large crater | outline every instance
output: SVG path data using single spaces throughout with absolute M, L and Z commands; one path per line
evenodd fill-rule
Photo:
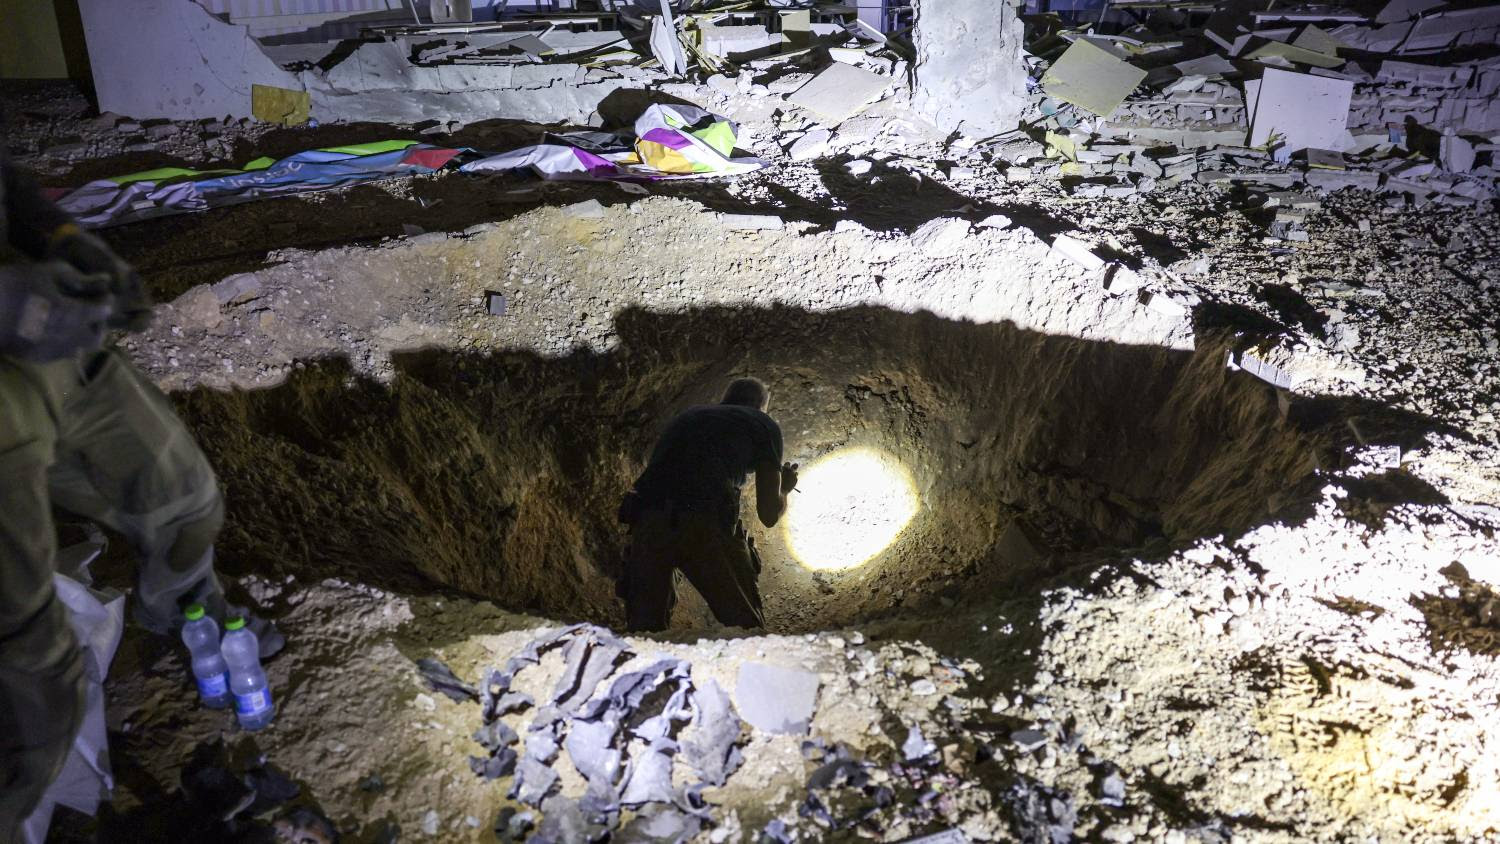
M 406 589 L 438 584 L 490 599 L 507 608 L 617 624 L 623 620 L 610 577 L 624 539 L 614 512 L 660 430 L 678 409 L 716 399 L 727 378 L 750 373 L 769 382 L 790 460 L 806 463 L 845 447 L 870 448 L 891 456 L 909 473 L 920 501 L 917 513 L 896 540 L 863 566 L 816 574 L 790 555 L 784 531 L 758 529 L 768 623 L 780 631 L 833 627 L 891 611 L 1013 591 L 1050 573 L 1076 552 L 1243 532 L 1299 497 L 1342 426 L 1290 413 L 1267 384 L 1225 369 L 1223 347 L 1201 337 L 1197 352 L 1105 343 L 865 307 L 839 311 L 712 309 L 675 313 L 626 310 L 616 317 L 617 347 L 605 354 L 583 351 L 555 359 L 522 352 L 483 355 L 434 350 L 401 356 L 389 385 L 356 378 L 341 360 L 311 365 L 273 389 L 232 394 L 198 389 L 180 400 L 221 475 L 230 510 L 220 555 L 229 571 L 348 577 Z M 706 609 L 684 583 L 678 622 L 701 623 Z

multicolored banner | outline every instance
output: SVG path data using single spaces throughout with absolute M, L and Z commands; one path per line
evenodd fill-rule
M 259 158 L 239 169 L 202 171 L 169 167 L 91 182 L 60 197 L 57 204 L 86 227 L 100 228 L 265 198 L 327 189 L 383 179 L 436 172 L 478 154 L 469 149 L 437 147 L 406 139 L 310 150 L 281 159 Z M 739 128 L 723 117 L 687 105 L 651 105 L 635 123 L 634 138 L 599 132 L 582 132 L 547 136 L 541 144 L 469 161 L 457 168 L 465 173 L 530 169 L 547 179 L 642 181 L 723 177 L 756 171 L 768 165 L 755 157 L 733 157 Z

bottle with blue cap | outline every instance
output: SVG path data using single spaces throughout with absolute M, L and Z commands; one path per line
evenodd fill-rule
M 232 699 L 229 686 L 229 677 L 227 665 L 221 652 L 219 628 L 213 618 L 206 615 L 205 608 L 198 603 L 186 607 L 185 622 L 181 631 L 182 638 L 191 655 L 191 667 L 203 706 L 217 710 L 227 707 Z
M 259 643 L 255 634 L 247 628 L 245 619 L 241 617 L 227 620 L 222 645 L 223 656 L 228 666 L 231 691 L 233 695 L 237 718 L 244 729 L 254 731 L 269 725 L 274 718 L 275 710 L 267 678 L 259 660 Z

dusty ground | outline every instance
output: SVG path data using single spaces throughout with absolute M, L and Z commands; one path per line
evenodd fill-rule
M 635 648 L 677 654 L 730 691 L 745 660 L 805 667 L 822 681 L 811 736 L 847 744 L 891 777 L 916 782 L 893 807 L 851 792 L 847 808 L 876 808 L 863 831 L 828 832 L 804 807 L 811 770 L 796 739 L 746 730 L 746 766 L 708 796 L 717 828 L 703 840 L 751 840 L 778 816 L 805 840 L 902 837 L 956 825 L 974 840 L 1047 840 L 1058 828 L 1099 841 L 1487 841 L 1500 834 L 1495 607 L 1500 575 L 1495 447 L 1497 242 L 1491 210 L 1398 211 L 1357 192 L 1325 199 L 1303 244 L 1268 241 L 1251 197 L 1190 183 L 1131 200 L 1079 200 L 1048 179 L 1017 186 L 990 174 L 938 181 L 933 138 L 857 179 L 836 161 L 782 166 L 729 186 L 675 187 L 641 198 L 613 189 L 444 176 L 250 205 L 114 231 L 165 301 L 152 332 L 123 341 L 145 369 L 176 394 L 221 473 L 231 507 L 223 563 L 293 640 L 270 672 L 283 705 L 274 728 L 251 738 L 193 703 L 177 653 L 131 635 L 114 669 L 109 715 L 121 788 L 99 828 L 124 841 L 175 822 L 177 774 L 196 746 L 222 737 L 240 759 L 265 754 L 356 840 L 375 840 L 394 822 L 405 839 L 488 840 L 506 789 L 470 773 L 478 709 L 425 691 L 411 660 L 436 655 L 471 683 L 555 620 L 619 621 L 608 578 L 616 542 L 612 506 L 668 414 L 742 371 L 768 372 L 795 456 L 873 442 L 909 462 L 925 507 L 892 550 L 850 575 L 811 576 L 767 532 L 765 589 L 773 630 L 807 635 L 740 636 L 707 623 L 698 601 L 684 601 L 677 633 Z M 1046 247 L 1069 232 L 1140 272 L 1156 297 L 1110 295 L 1093 276 Z M 1288 391 L 1223 367 L 1226 350 L 1253 347 L 1294 375 Z M 714 215 L 723 210 L 781 216 L 781 230 L 743 233 Z M 912 724 L 936 747 L 913 780 L 900 762 Z M 523 681 L 547 689 L 562 665 L 554 654 Z M 375 243 L 408 221 L 430 233 Z M 506 315 L 485 314 L 486 292 L 506 295 Z

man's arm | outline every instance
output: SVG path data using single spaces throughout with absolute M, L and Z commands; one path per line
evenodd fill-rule
M 108 277 L 115 310 L 109 321 L 109 326 L 133 332 L 142 330 L 151 322 L 152 306 L 139 273 L 119 256 L 100 238 L 83 230 L 60 208 L 45 197 L 31 175 L 16 167 L 0 152 L 0 195 L 5 203 L 4 216 L 9 230 L 4 233 L 12 245 L 34 260 L 50 258 L 63 260 L 85 275 L 103 274 Z
M 4 217 L 9 225 L 5 234 L 10 244 L 33 259 L 40 259 L 46 256 L 55 236 L 63 227 L 72 224 L 69 216 L 43 195 L 39 186 L 29 174 L 16 167 L 0 152 L 0 177 L 3 181 L 0 191 L 6 205 Z
M 774 527 L 785 512 L 789 493 L 795 488 L 797 480 L 796 466 L 789 463 L 779 467 L 772 461 L 766 461 L 756 466 L 757 515 L 766 527 Z

